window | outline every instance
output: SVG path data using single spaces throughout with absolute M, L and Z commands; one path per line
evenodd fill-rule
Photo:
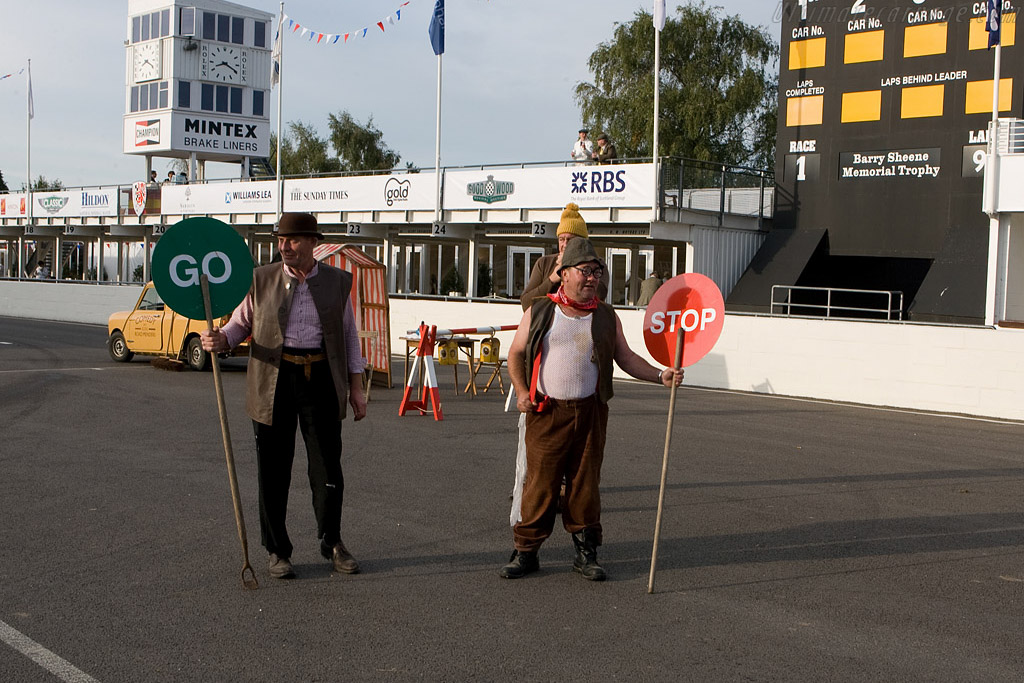
M 149 85 L 139 86 L 139 98 L 138 111 L 145 111 L 149 109 L 149 94 L 150 90 Z
M 261 90 L 255 90 L 253 93 L 253 97 L 252 116 L 264 116 L 264 102 L 265 92 Z
M 223 42 L 230 42 L 230 17 L 226 15 L 217 15 L 217 40 Z
M 169 94 L 168 83 L 167 81 L 163 81 L 159 83 L 159 108 L 167 108 L 168 104 Z
M 170 33 L 170 9 L 165 9 L 160 12 L 161 22 L 161 31 L 160 33 L 161 37 L 167 37 Z
M 213 111 L 214 107 L 214 86 L 211 84 L 203 83 L 201 86 L 201 109 L 205 111 Z
M 231 19 L 232 27 L 232 31 L 231 42 L 238 44 L 244 44 L 244 26 L 245 22 L 244 18 L 238 17 L 234 17 Z
M 230 112 L 236 114 L 242 114 L 242 99 L 243 92 L 241 88 L 237 87 L 232 87 L 230 90 Z
M 132 17 L 132 29 L 131 42 L 134 43 L 140 42 L 141 38 L 141 17 Z
M 187 81 L 178 81 L 178 107 L 187 109 L 191 108 L 191 82 Z
M 254 45 L 257 47 L 266 47 L 266 38 L 267 26 L 266 22 L 256 21 L 254 24 Z
M 168 36 L 170 33 L 170 10 L 168 9 L 132 18 L 132 27 L 131 42 L 135 43 Z
M 217 85 L 219 86 L 215 86 L 215 93 L 216 97 L 215 102 L 215 111 L 224 113 L 228 113 L 229 87 L 227 86 Z
M 130 111 L 134 113 L 135 112 L 139 111 L 139 96 L 140 86 L 135 86 L 131 88 L 130 103 Z
M 192 7 L 181 8 L 179 27 L 181 36 L 195 36 L 195 27 L 196 9 Z
M 146 41 L 150 39 L 150 35 L 151 21 L 148 15 L 141 17 L 141 32 L 140 41 Z
M 209 12 L 203 12 L 203 21 L 202 38 L 205 39 L 212 40 L 216 38 L 216 14 Z
M 152 38 L 156 38 L 160 37 L 161 33 L 160 18 L 160 13 L 156 12 L 149 15 L 149 19 L 151 24 L 151 29 L 150 34 Z

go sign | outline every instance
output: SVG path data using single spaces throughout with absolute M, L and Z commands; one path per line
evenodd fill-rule
M 705 356 L 716 343 L 721 333 L 724 321 L 724 302 L 721 292 L 712 280 L 701 274 L 689 273 L 674 277 L 662 285 L 656 292 L 647 308 L 644 323 L 644 339 L 648 350 L 657 361 L 667 366 L 674 366 L 678 331 L 684 332 L 681 368 L 690 366 Z
M 155 247 L 152 258 L 153 281 L 158 293 L 168 307 L 177 313 L 192 319 L 205 320 L 206 314 L 199 278 L 206 274 L 209 283 L 212 318 L 217 318 L 231 313 L 244 298 L 251 286 L 253 275 L 253 261 L 248 247 L 242 237 L 230 226 L 216 219 L 202 217 L 186 219 L 167 229 Z

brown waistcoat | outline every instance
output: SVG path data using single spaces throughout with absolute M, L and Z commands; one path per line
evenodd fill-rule
M 297 281 L 285 274 L 281 262 L 255 268 L 252 288 L 253 306 L 251 351 L 248 365 L 246 406 L 248 415 L 256 422 L 268 425 L 272 424 L 274 398 L 284 342 L 284 334 Z M 343 321 L 345 309 L 351 291 L 352 275 L 345 271 L 320 262 L 316 277 L 306 279 L 321 323 L 325 349 L 338 398 L 340 418 L 344 419 L 347 411 L 348 367 Z
M 597 392 L 599 400 L 605 404 L 613 397 L 613 384 L 612 380 L 616 333 L 615 309 L 599 300 L 598 307 L 593 312 L 591 331 L 594 348 L 593 360 L 598 364 L 598 385 Z M 546 296 L 536 300 L 531 309 L 531 322 L 524 357 L 526 377 L 532 379 L 533 363 L 537 353 L 541 350 L 543 338 L 552 325 L 556 304 Z

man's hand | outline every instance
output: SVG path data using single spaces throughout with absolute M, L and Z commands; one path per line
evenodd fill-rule
M 201 332 L 200 336 L 202 347 L 205 351 L 217 353 L 225 352 L 230 349 L 226 335 L 216 325 L 212 330 L 208 329 Z
M 554 271 L 549 275 L 549 280 L 554 284 L 561 284 L 561 277 L 559 271 L 561 267 L 562 261 L 562 252 L 559 252 L 556 259 Z
M 523 413 L 530 413 L 535 412 L 538 404 L 530 399 L 529 394 L 521 395 L 517 393 L 517 409 Z
M 663 385 L 670 388 L 674 385 L 678 387 L 682 384 L 684 374 L 684 370 L 680 368 L 679 370 L 669 367 L 661 371 L 660 376 L 660 380 Z
M 349 402 L 353 410 L 353 416 L 355 421 L 359 421 L 366 417 L 367 410 L 367 406 L 361 385 L 359 383 L 359 376 L 355 375 L 355 383 L 350 385 L 349 398 Z

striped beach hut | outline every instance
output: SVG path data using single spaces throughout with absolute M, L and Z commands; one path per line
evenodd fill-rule
M 373 367 L 373 382 L 388 387 L 392 387 L 390 362 L 391 358 L 388 294 L 386 284 L 386 266 L 368 255 L 356 246 L 339 244 L 321 243 L 314 250 L 314 257 L 318 260 L 348 271 L 353 274 L 353 285 L 351 295 L 357 326 L 361 338 L 362 354 Z

